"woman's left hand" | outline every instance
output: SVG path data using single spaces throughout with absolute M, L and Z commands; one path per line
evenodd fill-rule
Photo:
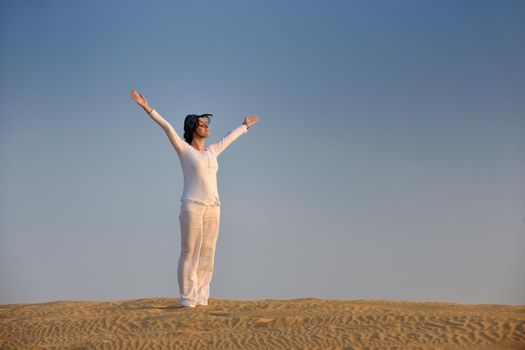
M 254 124 L 258 122 L 259 120 L 259 116 L 257 115 L 253 115 L 251 116 L 245 116 L 244 121 L 243 123 L 247 125 L 249 127 Z

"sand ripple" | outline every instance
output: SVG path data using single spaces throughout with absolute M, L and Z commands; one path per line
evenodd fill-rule
M 480 305 L 467 305 L 450 303 L 381 301 L 365 300 L 349 301 L 309 298 L 285 300 L 240 301 L 210 298 L 209 305 L 190 309 L 175 308 L 178 299 L 152 298 L 126 301 L 103 302 L 83 301 L 65 301 L 31 304 L 0 305 L 0 349 L 238 349 L 486 349 L 525 349 L 525 306 L 484 304 Z

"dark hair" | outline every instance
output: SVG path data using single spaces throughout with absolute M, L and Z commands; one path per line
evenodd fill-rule
M 194 114 L 190 114 L 186 116 L 184 123 L 184 138 L 188 144 L 191 144 L 193 138 L 193 134 L 194 132 L 197 128 L 199 124 L 199 118 L 203 117 L 207 119 L 209 125 L 210 121 L 210 117 L 213 115 L 211 114 L 206 114 L 198 115 Z

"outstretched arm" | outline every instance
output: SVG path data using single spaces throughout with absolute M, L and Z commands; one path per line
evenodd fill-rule
M 167 121 L 154 109 L 149 105 L 145 97 L 141 94 L 140 94 L 135 90 L 131 90 L 131 96 L 134 101 L 145 110 L 148 115 L 165 131 L 171 143 L 177 152 L 181 154 L 184 149 L 185 145 L 185 141 L 179 136 L 171 124 Z
M 156 110 L 152 108 L 150 113 L 147 114 L 156 122 L 160 125 L 167 135 L 171 143 L 177 152 L 181 155 L 184 150 L 185 145 L 186 147 L 186 142 L 180 137 L 171 124 L 164 119 Z
M 259 116 L 255 115 L 250 117 L 245 117 L 243 124 L 235 129 L 231 131 L 218 142 L 209 146 L 214 149 L 217 156 L 221 154 L 228 146 L 240 136 L 247 133 L 249 127 L 259 121 Z

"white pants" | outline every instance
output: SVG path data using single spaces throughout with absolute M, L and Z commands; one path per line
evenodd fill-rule
M 210 284 L 214 268 L 214 261 L 216 244 L 219 233 L 220 217 L 220 205 L 206 206 L 192 201 L 184 200 L 181 203 L 181 208 L 179 217 L 181 236 L 181 252 L 178 264 L 178 280 L 180 295 L 179 305 L 193 307 L 197 305 L 207 305 L 209 296 Z

